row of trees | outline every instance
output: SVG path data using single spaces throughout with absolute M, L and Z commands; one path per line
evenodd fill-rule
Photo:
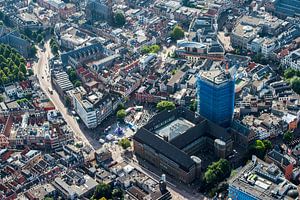
M 69 75 L 69 80 L 73 83 L 75 87 L 78 87 L 82 85 L 82 84 L 78 77 L 75 69 L 73 68 L 69 68 L 67 71 L 68 77 Z M 70 97 L 68 95 L 65 99 L 65 104 L 67 108 L 70 108 L 71 106 L 71 101 L 72 101 Z M 51 46 L 51 41 L 50 44 Z
M 172 110 L 176 108 L 175 104 L 173 102 L 169 101 L 162 101 L 158 103 L 156 107 L 159 111 L 168 110 Z
M 254 155 L 256 155 L 258 158 L 263 159 L 264 159 L 265 155 L 266 155 L 267 151 L 272 149 L 272 143 L 268 140 L 256 140 L 253 145 L 250 146 L 249 151 L 249 156 Z
M 126 111 L 123 109 L 119 109 L 121 110 L 118 110 L 116 115 L 119 120 L 124 120 L 126 116 Z
M 31 29 L 27 28 L 25 28 L 24 31 L 21 32 L 23 36 L 23 38 L 29 40 L 29 41 L 31 40 L 37 43 L 41 43 L 43 42 L 45 37 L 46 37 L 46 32 L 41 29 L 40 29 L 36 31 L 32 31 Z
M 178 25 L 176 25 L 173 29 L 171 33 L 171 36 L 173 40 L 178 40 L 184 38 L 184 30 Z
M 161 102 L 157 103 L 156 108 L 160 111 L 168 110 L 172 110 L 176 108 L 175 104 L 173 102 L 169 101 L 159 101 Z M 123 106 L 117 109 L 117 111 L 116 115 L 119 120 L 124 120 L 125 116 L 126 118 L 126 113 L 124 105 Z
M 141 51 L 143 54 L 152 53 L 156 53 L 160 50 L 160 46 L 158 45 L 146 45 L 142 47 Z
M 27 72 L 26 63 L 25 59 L 14 49 L 7 45 L 0 44 L 0 84 L 5 84 L 16 81 L 24 80 L 26 76 Z
M 231 167 L 229 161 L 225 159 L 220 159 L 219 161 L 215 162 L 214 162 L 210 165 L 208 167 L 204 174 L 204 181 L 208 184 L 214 185 L 222 181 L 226 178 L 230 176 L 231 171 Z
M 68 77 L 69 75 L 69 80 L 73 83 L 75 87 L 77 87 L 81 86 L 82 83 L 81 82 L 77 74 L 75 69 L 73 68 L 69 68 L 67 71 Z
M 126 22 L 126 20 L 123 12 L 121 11 L 117 11 L 114 15 L 114 24 L 118 27 L 122 27 Z
M 283 140 L 288 143 L 292 141 L 294 138 L 294 133 L 290 131 L 287 131 L 283 136 Z
M 118 144 L 124 149 L 126 149 L 130 147 L 131 145 L 130 141 L 128 140 L 130 139 L 125 138 L 121 138 L 123 139 L 119 140 Z
M 56 57 L 59 53 L 59 46 L 55 39 L 51 38 L 50 43 L 51 51 Z
M 117 119 L 121 120 L 121 121 L 125 119 L 126 116 L 125 107 L 123 103 L 119 103 L 121 104 L 118 104 L 117 108 L 116 112 L 117 110 L 116 117 L 117 115 Z
M 254 55 L 252 59 L 253 59 L 254 62 L 259 63 L 264 65 L 268 64 L 268 61 L 266 57 L 261 53 L 258 53 Z
M 111 187 L 109 184 L 101 183 L 96 187 L 96 188 L 92 197 L 91 196 L 91 200 L 97 200 L 102 199 L 100 200 L 111 199 L 123 199 L 124 197 L 124 195 L 121 189 Z

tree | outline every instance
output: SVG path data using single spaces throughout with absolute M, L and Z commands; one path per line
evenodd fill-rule
M 4 67 L 4 69 L 3 70 L 6 75 L 10 73 L 10 69 L 8 67 Z
M 1 78 L 0 82 L 1 84 L 5 84 L 14 81 L 24 80 L 26 75 L 27 69 L 25 65 L 25 59 L 14 49 L 7 45 L 0 44 L 0 78 Z
M 118 189 L 113 189 L 112 194 L 112 198 L 115 199 L 123 199 L 123 194 L 122 190 Z
M 80 82 L 82 81 L 76 80 L 74 84 L 75 87 L 77 87 L 81 86 L 82 83 Z
M 261 53 L 256 53 L 258 54 L 254 55 L 253 60 L 254 62 L 259 63 L 260 63 L 263 57 L 263 54 Z
M 296 92 L 298 94 L 300 94 L 300 77 L 295 77 L 291 79 L 291 86 L 295 93 Z
M 28 72 L 29 76 L 33 75 L 34 73 L 32 69 L 29 69 Z
M 148 53 L 156 53 L 160 50 L 160 46 L 155 44 L 156 45 L 151 45 L 150 48 L 150 52 Z
M 38 34 L 37 37 L 37 42 L 40 43 L 43 41 L 43 36 L 40 34 Z
M 180 26 L 176 25 L 172 31 L 171 33 L 171 37 L 175 40 L 178 40 L 183 38 L 184 36 L 184 31 Z
M 194 98 L 191 102 L 190 106 L 190 110 L 194 112 L 197 110 L 197 102 Z
M 204 173 L 204 179 L 207 183 L 211 183 L 216 182 L 217 178 L 217 176 L 215 172 L 213 170 L 209 169 Z
M 250 147 L 252 154 L 253 154 L 262 159 L 264 158 L 266 150 L 264 143 L 260 140 L 256 140 L 254 144 Z
M 22 74 L 26 74 L 27 70 L 25 64 L 21 63 L 23 64 L 20 64 L 20 71 L 24 73 Z
M 125 116 L 126 118 L 126 113 L 124 109 L 120 109 L 122 110 L 118 110 L 117 113 L 117 118 L 121 120 L 124 120 Z
M 20 58 L 19 58 L 16 56 L 15 56 L 13 60 L 14 64 L 18 66 L 20 66 L 21 62 Z M 17 54 L 13 54 L 15 55 Z
M 231 167 L 229 161 L 225 159 L 220 159 L 219 161 L 215 162 L 208 166 L 206 171 L 204 174 L 204 180 L 209 184 L 215 184 L 220 181 L 221 181 L 229 176 L 231 172 Z
M 176 108 L 174 107 L 176 107 L 174 103 L 169 101 L 162 101 L 158 103 L 156 107 L 159 111 L 168 110 L 172 110 Z
M 4 51 L 4 56 L 5 58 L 9 58 L 11 53 L 10 47 L 9 49 L 6 45 L 6 47 Z
M 123 109 L 124 111 L 125 107 L 123 103 L 119 103 L 117 106 L 117 111 L 122 110 Z
M 1 94 L 0 96 L 0 102 L 3 102 L 4 100 L 4 98 Z
M 294 69 L 290 68 L 288 68 L 288 69 L 284 71 L 284 78 L 287 80 L 294 77 L 297 73 Z
M 9 82 L 9 79 L 5 74 L 2 78 L 2 82 L 5 84 Z
M 37 41 L 38 34 L 36 33 L 38 32 L 32 32 L 32 34 L 31 39 L 35 41 Z
M 156 53 L 160 50 L 160 46 L 158 45 L 149 45 L 151 46 L 146 45 L 142 47 L 141 51 L 143 54 L 150 53 Z
M 267 151 L 271 149 L 272 149 L 272 145 L 271 141 L 267 140 L 256 140 L 253 145 L 250 146 L 249 151 L 250 155 L 254 155 L 253 154 L 260 158 L 260 159 L 264 159 L 265 156 Z
M 290 142 L 292 141 L 294 137 L 294 133 L 290 131 L 286 131 L 288 132 L 284 133 L 283 137 L 284 141 L 289 143 Z
M 3 55 L 2 54 L 4 53 L 4 49 L 3 47 L 1 52 L 1 48 L 0 51 L 0 55 L 1 53 L 0 58 L 0 63 L 6 63 L 7 62 L 6 57 L 5 59 Z
M 71 104 L 71 100 L 69 96 L 67 96 L 65 100 L 65 104 L 67 108 L 70 108 Z
M 51 48 L 51 50 L 54 55 L 58 55 L 58 53 L 59 49 L 57 44 L 54 44 Z
M 11 27 L 13 27 L 13 25 L 9 17 L 10 16 L 4 15 L 3 22 L 6 26 Z
M 27 37 L 31 38 L 32 37 L 32 33 L 31 29 L 27 28 L 25 28 L 24 33 Z
M 23 72 L 19 71 L 17 75 L 17 79 L 20 80 L 24 80 L 25 78 L 25 76 Z
M 33 58 L 34 56 L 35 58 L 37 51 L 37 47 L 36 49 L 35 45 L 32 45 L 29 52 L 29 56 Z
M 131 145 L 130 141 L 126 138 L 122 138 L 119 142 L 118 144 L 124 149 L 126 149 L 130 147 Z
M 124 15 L 122 11 L 117 11 L 115 14 L 114 18 L 114 22 L 117 26 L 121 27 L 122 26 L 126 23 L 126 20 Z
M 101 184 L 98 184 L 94 192 L 92 199 L 99 199 L 103 197 L 107 198 L 111 198 L 111 189 L 110 185 L 103 183 L 99 183 Z
M 68 70 L 68 72 L 69 78 L 72 83 L 76 83 L 74 82 L 78 80 L 76 71 L 72 68 L 73 69 Z
M 273 146 L 270 140 L 264 140 L 262 141 L 263 143 L 266 151 L 267 150 L 271 150 Z

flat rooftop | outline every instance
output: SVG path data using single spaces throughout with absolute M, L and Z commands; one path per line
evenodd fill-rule
M 189 129 L 195 126 L 193 123 L 181 117 L 177 119 L 176 119 L 173 121 L 160 128 L 155 131 L 155 133 L 163 139 L 163 138 L 167 138 L 169 142 L 178 136 L 184 133 Z
M 202 71 L 200 74 L 200 78 L 203 80 L 207 80 L 215 84 L 219 84 L 218 85 L 232 80 L 232 77 L 230 73 L 226 73 L 225 70 L 217 69 L 213 69 L 215 70 L 206 71 Z
M 165 110 L 159 113 L 152 118 L 146 125 L 139 129 L 133 137 L 134 140 L 142 144 L 147 146 L 152 149 L 159 154 L 163 155 L 177 164 L 182 169 L 188 172 L 195 163 L 191 158 L 183 149 L 198 139 L 202 137 L 208 137 L 213 139 L 220 139 L 224 141 L 228 141 L 231 139 L 229 134 L 227 130 L 209 121 L 197 114 L 191 111 L 184 107 L 179 107 L 175 109 L 170 111 Z M 169 138 L 163 138 L 163 136 L 167 136 Z
M 238 172 L 238 174 L 229 181 L 230 186 L 244 192 L 245 193 L 259 199 L 269 200 L 276 199 L 295 199 L 290 196 L 294 195 L 298 196 L 297 187 L 293 184 L 286 180 L 283 174 L 278 167 L 273 164 L 266 163 L 255 157 L 250 162 Z

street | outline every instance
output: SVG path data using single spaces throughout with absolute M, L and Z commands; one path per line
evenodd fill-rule
M 100 146 L 99 142 L 88 135 L 83 133 L 74 117 L 68 114 L 68 110 L 67 109 L 61 100 L 58 94 L 54 89 L 52 94 L 49 93 L 48 88 L 52 88 L 51 83 L 50 69 L 49 68 L 48 60 L 52 57 L 51 52 L 49 41 L 48 40 L 45 44 L 45 51 L 42 51 L 39 47 L 38 50 L 37 55 L 39 59 L 38 62 L 34 63 L 33 68 L 34 73 L 37 77 L 40 83 L 40 86 L 42 90 L 48 97 L 53 103 L 58 111 L 61 113 L 64 119 L 74 133 L 75 139 L 78 141 L 82 141 L 84 145 L 86 145 L 90 146 L 94 150 L 100 147 Z
M 233 49 L 231 45 L 230 36 L 225 36 L 225 33 L 223 32 L 219 32 L 218 34 L 218 38 L 223 45 L 225 50 L 226 51 L 231 52 L 229 51 L 233 51 Z
M 58 94 L 54 89 L 52 94 L 50 94 L 48 89 L 52 88 L 51 83 L 51 79 L 49 66 L 48 61 L 51 57 L 51 49 L 48 40 L 45 44 L 45 49 L 43 52 L 39 47 L 37 54 L 38 58 L 38 62 L 34 63 L 33 68 L 34 73 L 37 77 L 40 83 L 40 86 L 42 90 L 53 103 L 58 111 L 61 113 L 64 119 L 74 133 L 74 135 L 77 141 L 82 141 L 84 145 L 90 146 L 94 150 L 99 148 L 100 144 L 96 138 L 96 134 L 99 134 L 93 130 L 88 130 L 84 128 L 80 128 L 79 124 L 77 122 L 74 117 L 68 114 L 68 109 L 65 107 Z M 168 186 L 171 193 L 174 198 L 178 200 L 191 199 L 204 199 L 204 197 L 200 194 L 195 191 L 190 190 L 180 184 L 174 184 L 168 181 Z M 116 143 L 112 142 L 103 145 L 107 147 L 112 151 L 113 155 L 113 159 L 119 162 L 123 161 L 122 155 L 124 150 Z M 135 162 L 132 159 L 129 164 L 136 168 L 147 175 L 158 181 L 160 177 L 156 174 Z M 170 52 L 171 52 L 173 47 L 169 47 L 166 51 L 165 55 Z M 115 122 L 112 128 L 111 127 L 112 133 L 115 128 L 116 123 Z M 152 117 L 148 112 L 149 117 Z M 100 127 L 99 130 L 100 133 Z

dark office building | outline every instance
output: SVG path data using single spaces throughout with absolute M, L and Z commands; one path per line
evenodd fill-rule
M 183 107 L 180 107 L 171 111 L 163 111 L 152 118 L 149 123 L 137 131 L 133 138 L 134 146 L 134 151 L 138 158 L 145 160 L 160 169 L 161 171 L 185 183 L 190 183 L 196 178 L 201 176 L 202 170 L 203 172 L 212 161 L 208 157 L 215 159 L 227 157 L 232 152 L 233 144 L 230 134 L 230 130 L 219 126 L 211 122 L 197 114 Z

